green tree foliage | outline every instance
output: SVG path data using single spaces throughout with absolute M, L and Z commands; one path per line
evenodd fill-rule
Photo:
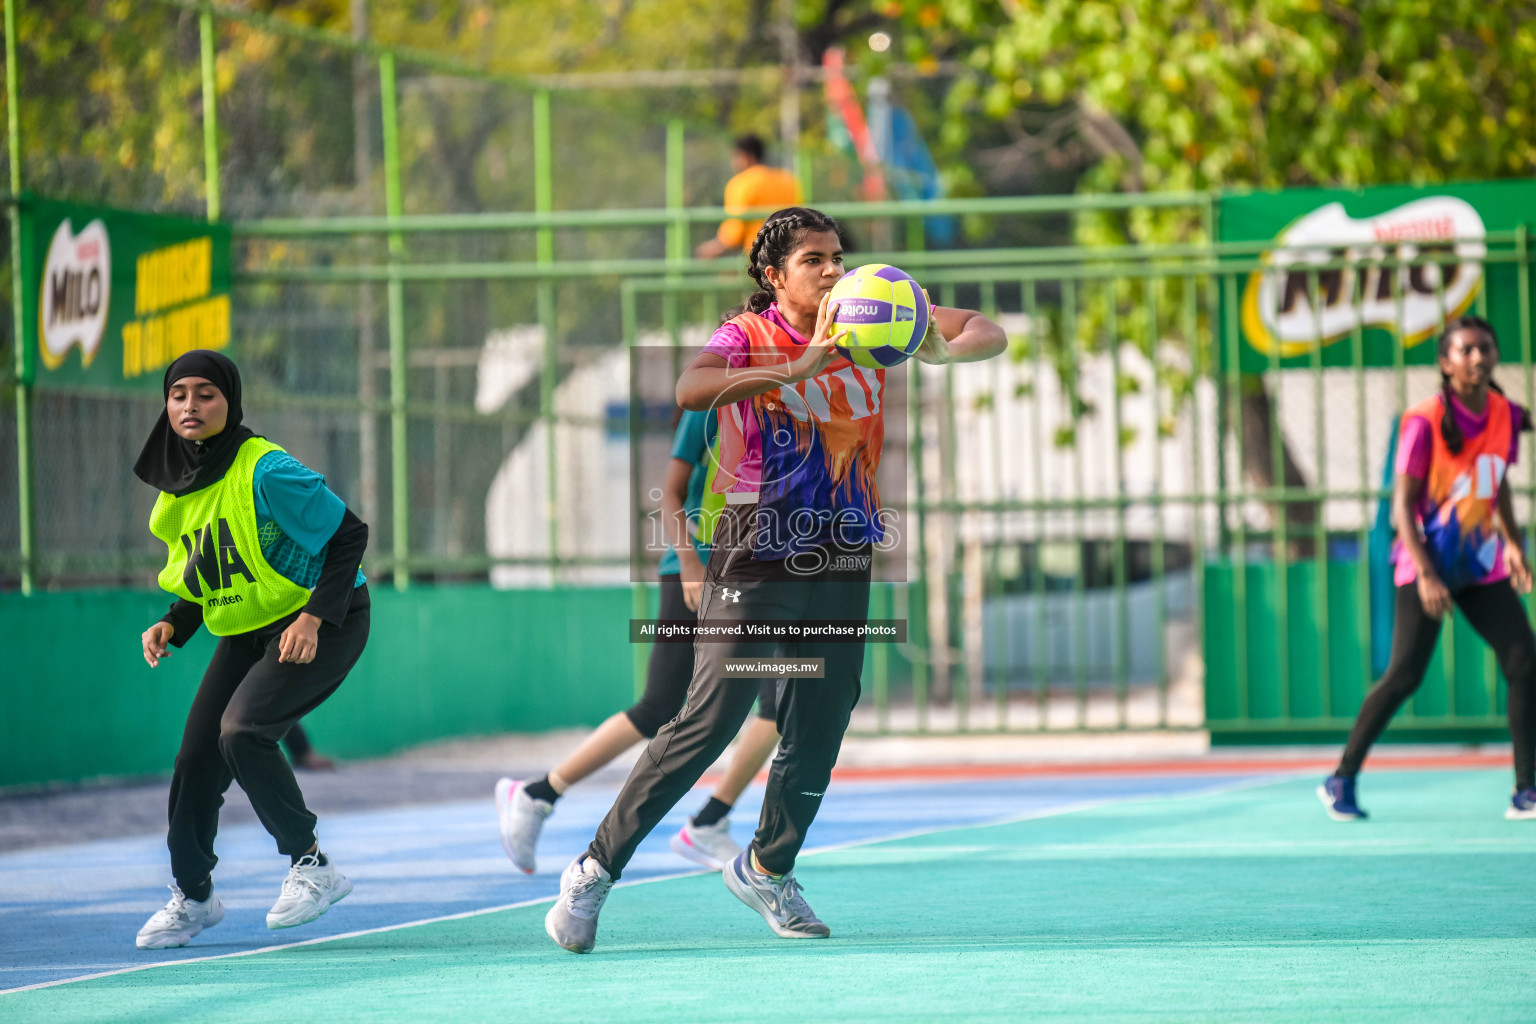
M 659 201 L 660 124 L 675 116 L 717 135 L 719 153 L 699 153 L 699 189 L 689 202 L 717 202 L 725 168 L 725 140 L 733 131 L 777 135 L 780 49 L 776 0 L 436 0 L 366 0 L 369 39 L 448 57 L 503 79 L 501 84 L 454 77 L 401 61 L 402 147 L 432 184 L 408 194 L 408 206 L 419 211 L 524 208 L 531 204 L 527 162 L 531 81 L 520 88 L 506 80 L 553 74 L 760 67 L 766 72 L 746 79 L 663 89 L 617 87 L 558 92 L 557 135 L 579 133 L 585 151 L 562 163 L 563 206 L 645 205 Z M 19 0 L 23 140 L 27 154 L 26 180 L 30 189 L 142 208 L 198 213 L 202 197 L 202 104 L 197 13 L 160 0 Z M 233 216 L 356 211 L 353 134 L 354 65 L 347 50 L 293 40 L 237 20 L 217 19 L 216 67 L 226 214 Z M 856 0 L 802 0 L 792 11 L 801 59 L 814 64 L 825 48 L 884 20 Z M 248 0 L 226 6 L 272 22 L 349 36 L 353 30 L 354 0 Z M 807 89 L 807 122 L 815 121 L 816 91 Z M 630 181 L 594 182 L 616 174 Z M 718 163 L 723 176 L 703 172 Z M 368 126 L 378 149 L 377 123 Z
M 1075 119 L 1071 130 L 1103 156 L 1079 183 L 1084 190 L 1190 189 L 1421 182 L 1528 175 L 1536 170 L 1536 140 L 1531 131 L 1536 89 L 1536 4 L 1378 0 L 1348 5 L 1324 0 L 1123 0 L 957 0 L 919 5 L 891 1 L 886 7 L 904 23 L 909 54 L 959 60 L 972 70 L 950 90 L 947 132 L 953 153 L 980 116 L 1004 122 L 1032 109 L 1063 110 Z M 1151 221 L 1130 227 L 1136 237 L 1158 235 Z
M 155 7 L 116 0 L 96 3 L 21 3 L 17 15 L 24 187 L 34 190 L 154 208 L 190 210 L 192 197 L 200 191 L 202 175 L 201 106 L 196 16 L 177 17 Z
M 1095 156 L 1077 184 L 1082 190 L 1186 190 L 1231 187 L 1270 188 L 1529 176 L 1536 168 L 1531 118 L 1536 92 L 1536 4 L 1378 0 L 1349 4 L 1323 0 L 1121 0 L 958 0 L 913 4 L 887 0 L 881 9 L 902 24 L 909 57 L 962 61 L 970 70 L 948 92 L 945 138 L 951 160 L 963 151 L 979 119 L 1011 125 L 1024 151 L 1048 155 L 1074 143 Z M 1203 223 L 1193 210 L 1166 210 L 1084 217 L 1076 225 L 1078 241 L 1088 244 L 1201 240 Z M 1182 330 L 1169 314 L 1151 324 L 1146 287 L 1122 281 L 1105 301 L 1089 304 L 1080 320 L 1081 344 L 1105 345 L 1103 309 L 1114 305 L 1122 338 L 1194 340 L 1211 332 Z M 1256 380 L 1245 382 L 1242 414 L 1256 448 L 1246 463 L 1260 483 L 1271 484 L 1267 450 L 1272 418 L 1264 389 Z M 1161 298 L 1163 310 L 1178 309 L 1185 297 L 1175 282 Z M 1286 481 L 1301 482 L 1287 457 Z M 1031 132 L 1029 118 L 1044 119 L 1045 127 Z M 1176 403 L 1189 392 L 1174 388 Z

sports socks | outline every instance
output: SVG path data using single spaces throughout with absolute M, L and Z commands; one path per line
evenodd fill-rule
M 548 774 L 532 782 L 527 783 L 524 787 L 525 791 L 531 798 L 544 801 L 552 804 L 559 799 L 560 793 L 551 785 Z
M 328 864 L 328 858 L 322 851 L 316 850 L 313 855 L 316 857 L 319 865 L 324 866 Z M 291 855 L 291 866 L 297 864 L 303 857 L 311 855 L 308 852 L 295 855 Z
M 776 880 L 783 879 L 783 874 L 776 874 L 767 871 L 758 860 L 754 850 L 750 855 L 749 864 L 753 870 Z
M 697 826 L 705 827 L 714 825 L 730 813 L 732 805 L 724 802 L 715 797 L 711 796 L 705 805 L 692 819 L 692 823 Z

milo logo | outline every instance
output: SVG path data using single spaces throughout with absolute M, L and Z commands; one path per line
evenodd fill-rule
M 50 243 L 43 269 L 39 324 L 40 353 L 44 365 L 51 370 L 62 366 L 71 347 L 80 346 L 82 366 L 89 367 L 100 346 L 106 324 L 110 297 L 111 267 L 110 247 L 106 227 L 101 219 L 92 220 L 78 235 L 73 233 L 71 222 L 67 217 L 58 227 Z
M 1350 217 L 1340 202 L 1329 203 L 1296 220 L 1277 236 L 1276 247 L 1263 256 L 1271 268 L 1250 275 L 1242 300 L 1243 329 L 1254 348 L 1266 354 L 1278 347 L 1281 357 L 1297 356 L 1349 336 L 1358 327 L 1376 327 L 1399 333 L 1410 347 L 1437 333 L 1444 322 L 1467 311 L 1482 285 L 1486 230 L 1482 219 L 1470 203 L 1447 195 L 1413 201 L 1379 215 L 1360 219 Z M 1412 266 L 1379 267 L 1369 263 L 1385 259 L 1408 260 L 1434 254 L 1434 261 Z M 1360 266 L 1311 269 L 1340 260 L 1359 261 Z

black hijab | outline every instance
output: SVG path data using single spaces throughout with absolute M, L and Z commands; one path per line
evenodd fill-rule
M 142 480 L 158 490 L 180 497 L 218 482 L 233 464 L 244 441 L 258 435 L 242 425 L 241 383 L 238 369 L 228 357 L 215 351 L 199 349 L 188 352 L 177 359 L 165 370 L 162 399 L 167 399 L 172 385 L 188 376 L 209 379 L 222 393 L 228 402 L 228 415 L 223 432 L 199 442 L 182 438 L 172 427 L 163 400 L 160 414 L 135 464 L 134 472 Z

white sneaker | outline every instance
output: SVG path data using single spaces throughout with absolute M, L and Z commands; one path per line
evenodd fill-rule
M 523 782 L 503 777 L 495 785 L 494 796 L 503 848 L 510 860 L 523 872 L 533 874 L 536 868 L 536 847 L 544 822 L 554 810 L 553 803 L 529 797 Z
M 320 865 L 315 854 L 307 854 L 292 866 L 282 886 L 279 898 L 266 915 L 267 927 L 274 930 L 302 925 L 313 921 L 327 912 L 330 906 L 344 899 L 353 889 L 352 883 L 337 870 L 333 862 Z
M 727 816 L 713 825 L 699 826 L 690 819 L 670 841 L 671 848 L 682 857 L 713 870 L 722 870 L 726 864 L 742 853 L 742 848 L 730 837 L 730 822 Z
M 210 894 L 208 900 L 200 902 L 187 898 L 177 886 L 171 884 L 172 898 L 164 907 L 155 913 L 137 933 L 136 946 L 140 949 L 159 949 L 185 946 L 204 929 L 213 927 L 221 922 L 225 914 L 224 908 L 216 895 Z
M 607 896 L 614 884 L 609 873 L 594 859 L 584 853 L 567 866 L 561 876 L 561 892 L 545 918 L 545 932 L 561 947 L 576 953 L 589 953 L 594 946 L 598 917 Z

